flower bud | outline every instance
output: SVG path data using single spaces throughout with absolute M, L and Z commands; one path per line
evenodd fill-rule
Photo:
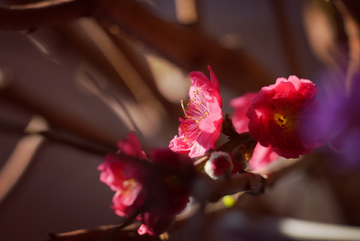
M 233 168 L 232 160 L 230 155 L 229 154 L 225 152 L 217 151 L 218 152 L 213 152 L 210 156 L 209 160 L 206 163 L 204 169 L 207 174 L 213 179 L 216 179 L 222 176 L 230 174 Z

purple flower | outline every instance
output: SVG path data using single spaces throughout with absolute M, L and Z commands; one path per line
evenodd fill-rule
M 323 95 L 320 101 L 323 111 L 319 113 L 315 121 L 316 125 L 315 126 L 327 137 L 329 145 L 333 150 L 342 156 L 341 160 L 343 164 L 350 168 L 355 167 L 360 167 L 360 97 L 359 93 L 360 89 L 360 84 L 357 80 L 349 93 L 346 93 L 345 90 L 332 88 L 331 94 L 325 96 Z

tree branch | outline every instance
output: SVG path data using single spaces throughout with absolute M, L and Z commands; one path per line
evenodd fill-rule
M 6 8 L 0 8 L 0 30 L 30 30 L 39 27 L 52 25 L 72 20 L 80 17 L 92 15 L 99 20 L 104 21 L 110 21 L 117 24 L 127 31 L 133 34 L 171 61 L 181 67 L 191 71 L 195 69 L 205 71 L 207 66 L 210 65 L 216 68 L 217 73 L 222 79 L 240 90 L 257 90 L 263 86 L 272 83 L 274 78 L 245 52 L 237 53 L 231 50 L 222 47 L 214 41 L 198 32 L 176 26 L 161 20 L 135 1 L 99 0 L 58 0 L 56 1 L 46 1 L 34 4 L 24 5 Z
M 263 193 L 265 185 L 266 180 L 261 175 L 254 173 L 245 172 L 234 175 L 227 178 L 223 178 L 215 180 L 204 174 L 199 173 L 199 177 L 193 188 L 194 196 L 197 199 L 201 202 L 208 200 L 212 202 L 218 201 L 222 196 L 231 195 L 243 191 L 248 191 L 253 194 L 258 194 Z
M 94 229 L 82 230 L 78 230 L 70 232 L 58 234 L 49 233 L 49 238 L 42 241 L 98 241 L 102 239 L 105 235 L 110 235 L 119 228 L 120 225 L 113 225 L 101 226 Z M 136 230 L 139 226 L 135 224 L 128 227 L 116 233 L 116 235 L 110 240 L 115 240 L 132 241 L 137 240 L 142 241 L 160 241 L 159 237 L 151 237 L 148 235 L 139 235 Z
M 212 66 L 221 81 L 241 91 L 257 91 L 263 86 L 273 83 L 275 79 L 246 52 L 237 53 L 221 46 L 213 40 L 202 34 L 201 33 L 167 23 L 151 13 L 140 4 L 132 0 L 125 1 L 103 0 L 98 2 L 98 7 L 93 16 L 101 21 L 111 21 L 119 26 L 126 31 L 134 35 L 169 60 L 181 67 L 190 71 L 197 70 L 208 72 L 206 70 L 207 65 Z
M 92 11 L 94 8 L 94 0 L 58 0 L 54 1 L 46 1 L 33 4 L 14 6 L 8 8 L 0 7 L 0 30 L 30 30 L 39 27 L 52 25 L 72 20 L 81 17 L 91 15 Z

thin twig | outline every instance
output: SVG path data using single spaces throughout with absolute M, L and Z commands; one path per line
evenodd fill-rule
M 22 134 L 25 136 L 30 134 L 35 135 L 40 135 L 46 138 L 47 140 L 55 142 L 59 144 L 63 144 L 86 152 L 101 156 L 105 156 L 107 154 L 111 152 L 115 152 L 117 148 L 110 148 L 99 143 L 90 144 L 82 143 L 78 141 L 75 141 L 69 138 L 63 137 L 55 133 L 50 131 L 30 132 L 24 132 L 24 128 L 19 124 L 1 119 L 0 122 L 0 130 L 3 131 Z
M 199 174 L 199 177 L 194 187 L 194 197 L 200 201 L 207 200 L 214 202 L 218 200 L 222 197 L 226 195 L 231 195 L 243 191 L 248 191 L 253 194 L 258 194 L 263 193 L 265 184 L 265 179 L 261 175 L 254 173 L 245 172 L 234 175 L 227 178 L 223 178 L 215 180 L 204 174 Z
M 49 239 L 43 240 L 46 241 L 54 240 L 69 241 L 100 241 L 123 240 L 148 240 L 149 237 L 146 235 L 139 236 L 135 230 L 139 226 L 135 224 L 131 225 L 137 216 L 142 213 L 146 212 L 148 205 L 147 203 L 143 203 L 145 204 L 132 213 L 125 221 L 118 225 L 113 225 L 101 226 L 97 228 L 93 229 L 85 230 L 81 230 L 65 233 L 59 234 L 49 233 Z M 159 240 L 155 236 L 153 240 Z
M 121 224 L 119 225 L 111 225 L 101 226 L 93 229 L 81 230 L 77 230 L 69 232 L 57 234 L 51 233 L 48 234 L 49 238 L 41 241 L 57 241 L 55 240 L 62 241 L 97 241 L 105 235 L 111 233 L 118 228 Z M 115 235 L 114 239 L 118 240 L 127 241 L 149 241 L 149 235 L 139 235 L 136 230 L 140 226 L 136 223 L 135 223 L 121 230 Z M 151 237 L 151 241 L 160 241 L 160 239 L 156 237 Z
M 116 235 L 124 228 L 130 225 L 135 219 L 139 214 L 146 212 L 146 211 L 148 208 L 148 202 L 145 202 L 141 207 L 136 210 L 122 223 L 117 227 L 111 231 L 108 235 L 104 236 L 97 241 L 109 241 L 113 240 Z
M 43 136 L 47 139 L 54 142 L 59 143 L 73 147 L 86 152 L 96 154 L 94 155 L 104 156 L 108 153 L 112 151 L 115 151 L 115 149 L 111 149 L 113 150 L 102 148 L 80 143 L 76 141 L 74 141 L 68 138 L 63 138 L 53 133 L 47 131 L 43 131 L 43 132 L 36 133 L 39 134 Z

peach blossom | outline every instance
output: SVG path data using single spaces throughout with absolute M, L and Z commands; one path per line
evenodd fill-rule
M 287 79 L 283 78 L 278 78 L 275 84 L 262 88 L 254 99 L 246 114 L 250 120 L 249 125 L 249 130 L 252 136 L 263 146 L 267 147 L 271 145 L 277 154 L 286 158 L 296 158 L 300 156 L 311 152 L 319 144 L 316 140 L 317 131 L 308 124 L 314 116 L 315 112 L 319 111 L 319 105 L 315 98 L 317 93 L 317 88 L 310 80 L 300 79 L 295 76 L 291 76 Z
M 187 154 L 192 158 L 202 156 L 211 148 L 215 148 L 217 140 L 221 132 L 222 118 L 222 100 L 220 93 L 219 83 L 217 78 L 210 67 L 208 66 L 210 73 L 210 81 L 203 73 L 195 71 L 190 73 L 190 78 L 192 83 L 189 92 L 190 99 L 187 105 L 187 110 L 183 106 L 185 117 L 178 119 L 181 123 L 178 130 L 179 136 L 175 136 L 170 142 L 169 146 L 172 151 L 180 153 Z

